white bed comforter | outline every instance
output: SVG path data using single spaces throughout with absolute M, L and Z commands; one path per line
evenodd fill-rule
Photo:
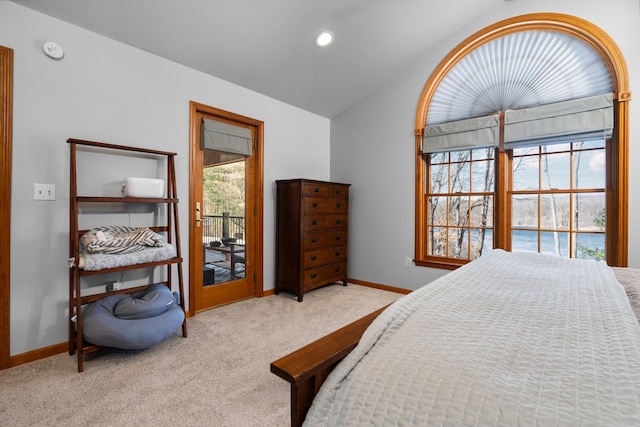
M 304 424 L 308 426 L 395 426 L 425 425 L 496 426 L 640 426 L 640 328 L 622 286 L 616 280 L 611 269 L 602 263 L 529 253 L 511 253 L 496 250 L 400 299 L 376 319 L 364 335 L 359 345 L 331 374 L 316 397 Z

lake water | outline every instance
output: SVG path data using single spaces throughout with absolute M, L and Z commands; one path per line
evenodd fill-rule
M 537 251 L 538 237 L 536 231 L 520 230 L 514 230 L 512 233 L 512 251 Z M 604 251 L 605 247 L 605 238 L 604 234 L 597 234 L 577 233 L 578 245 L 578 257 L 587 257 L 582 254 L 581 246 L 592 250 L 599 250 Z M 556 254 L 556 249 L 554 233 L 550 232 L 541 232 L 541 253 Z M 569 232 L 558 232 L 561 256 L 568 256 L 569 240 Z M 486 231 L 485 247 L 492 247 L 493 245 L 491 229 Z

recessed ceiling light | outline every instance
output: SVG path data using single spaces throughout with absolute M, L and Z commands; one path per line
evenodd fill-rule
M 315 45 L 319 47 L 323 47 L 328 45 L 332 42 L 334 38 L 334 34 L 330 31 L 323 31 L 319 33 L 315 37 L 314 41 Z

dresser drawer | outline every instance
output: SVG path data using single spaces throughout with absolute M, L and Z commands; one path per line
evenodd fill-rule
M 338 228 L 347 228 L 347 214 L 330 214 L 328 215 L 304 215 L 303 223 L 305 232 L 309 232 L 317 230 L 333 229 Z
M 347 254 L 347 246 L 340 246 L 336 247 L 330 247 L 303 252 L 303 269 L 315 268 L 315 267 L 327 264 L 332 264 L 345 261 Z
M 334 246 L 346 244 L 347 240 L 347 234 L 346 230 L 334 230 L 330 231 L 314 232 L 304 234 L 303 246 L 303 250 L 309 250 L 329 246 Z
M 306 196 L 334 197 L 347 198 L 349 189 L 347 185 L 335 185 L 319 183 L 304 183 L 303 185 L 302 194 Z
M 323 196 L 325 197 L 329 195 L 329 190 L 330 186 L 326 184 L 318 183 L 303 183 L 303 195 L 307 196 L 308 195 Z
M 348 198 L 348 187 L 342 186 L 333 185 L 329 185 L 328 194 L 331 197 Z
M 310 290 L 322 285 L 337 281 L 346 280 L 346 262 L 338 263 L 339 264 L 328 265 L 304 271 L 303 284 L 303 290 L 306 291 Z
M 348 210 L 348 200 L 344 198 L 331 198 L 309 197 L 304 197 L 304 214 L 311 214 L 320 212 L 325 213 L 346 213 Z

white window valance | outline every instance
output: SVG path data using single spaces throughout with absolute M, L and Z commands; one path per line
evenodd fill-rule
M 222 152 L 242 155 L 248 157 L 252 155 L 252 133 L 250 129 L 204 118 L 202 126 L 201 148 L 211 150 L 221 151 Z
M 513 148 L 521 146 L 527 146 L 576 141 L 598 138 L 610 138 L 613 131 L 613 100 L 612 93 L 516 110 L 509 110 L 505 112 L 505 123 L 504 136 L 505 148 Z
M 494 115 L 478 117 L 434 125 L 425 127 L 422 152 L 425 153 L 433 153 L 458 150 L 465 150 L 497 146 L 499 142 L 499 114 Z
M 504 111 L 504 146 L 508 149 L 519 147 L 576 141 L 599 138 L 610 138 L 613 131 L 613 95 L 609 93 L 595 96 L 527 108 Z M 499 115 L 495 115 L 485 116 L 428 126 L 424 129 L 422 153 L 430 153 L 473 149 L 499 145 L 500 124 Z

